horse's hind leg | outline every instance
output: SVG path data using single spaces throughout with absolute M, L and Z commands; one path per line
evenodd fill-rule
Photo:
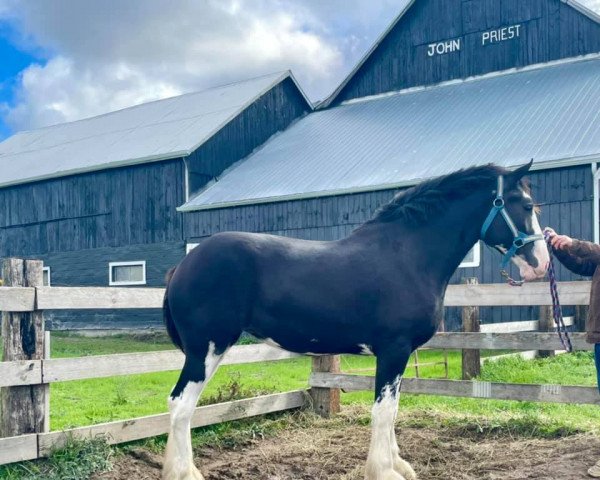
M 171 426 L 167 444 L 162 476 L 164 480 L 203 480 L 203 477 L 194 464 L 191 442 L 190 423 L 199 397 L 205 385 L 210 379 L 226 351 L 217 351 L 214 342 L 209 342 L 202 353 L 196 351 L 186 354 L 185 363 L 178 381 L 169 397 L 169 405 Z
M 365 473 L 365 480 L 415 480 L 416 476 L 409 464 L 400 458 L 399 451 L 393 430 L 398 406 L 398 397 L 401 378 L 410 354 L 410 348 L 403 345 L 393 345 L 384 352 L 379 353 L 377 357 L 376 390 L 376 398 L 372 411 L 372 435 Z

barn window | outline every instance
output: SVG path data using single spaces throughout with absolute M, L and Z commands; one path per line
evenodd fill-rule
M 146 285 L 146 261 L 133 261 L 131 262 L 113 262 L 109 263 L 109 285 L 113 286 L 132 285 Z
M 199 245 L 199 243 L 187 243 L 186 246 L 186 254 L 188 254 L 188 253 Z
M 51 286 L 51 271 L 50 267 L 43 267 L 43 286 Z
M 480 267 L 481 248 L 479 240 L 471 249 L 467 254 L 461 263 L 460 262 L 459 268 L 476 267 Z

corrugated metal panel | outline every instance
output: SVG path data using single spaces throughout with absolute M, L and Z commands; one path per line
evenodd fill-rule
M 539 163 L 580 158 L 600 154 L 600 61 L 598 57 L 516 72 L 372 98 L 309 114 L 280 135 L 273 138 L 254 154 L 230 169 L 219 181 L 211 185 L 180 209 L 191 210 L 376 189 L 405 185 L 471 165 L 492 162 L 506 166 L 520 165 L 533 157 Z
M 13 184 L 76 173 L 187 155 L 197 148 L 251 103 L 274 86 L 289 76 L 289 72 L 282 72 L 245 81 L 141 105 L 83 120 L 16 134 L 0 144 L 0 187 Z

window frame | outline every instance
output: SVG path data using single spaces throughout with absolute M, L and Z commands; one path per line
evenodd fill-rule
M 200 243 L 186 243 L 186 255 L 190 253 L 193 249 L 197 247 Z
M 476 268 L 480 267 L 481 261 L 481 241 L 478 240 L 469 251 L 469 253 L 472 249 L 474 253 L 472 261 L 464 261 L 460 263 L 458 268 Z
M 131 261 L 113 262 L 109 262 L 109 286 L 121 286 L 142 285 L 147 285 L 146 268 L 146 260 L 141 260 L 139 261 Z M 113 278 L 113 267 L 122 267 L 124 266 L 141 266 L 143 279 L 139 281 L 115 281 Z
M 43 285 L 44 287 L 48 287 L 52 286 L 51 273 L 51 267 L 49 266 L 44 266 L 43 269 L 43 273 L 47 272 L 48 276 L 48 281 L 47 285 Z M 42 279 L 43 281 L 43 276 Z

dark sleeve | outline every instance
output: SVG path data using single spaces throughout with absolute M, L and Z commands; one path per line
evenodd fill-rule
M 578 275 L 592 277 L 597 266 L 600 262 L 600 246 L 590 242 L 573 240 L 573 244 L 567 249 L 562 250 L 553 249 L 553 252 L 560 262 L 569 270 Z

